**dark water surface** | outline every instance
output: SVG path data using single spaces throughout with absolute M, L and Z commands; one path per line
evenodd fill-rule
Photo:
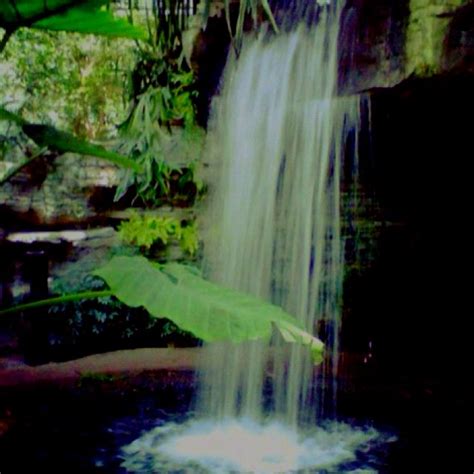
M 44 472 L 95 472 L 123 474 L 127 472 L 121 465 L 123 461 L 122 447 L 129 444 L 146 432 L 166 423 L 180 423 L 190 417 L 193 388 L 189 385 L 181 384 L 159 389 L 154 385 L 124 390 L 109 387 L 108 383 L 91 381 L 76 390 L 42 389 L 18 394 L 12 399 L 2 399 L 10 416 L 14 418 L 9 431 L 0 438 L 0 470 L 2 474 Z M 342 395 L 340 402 L 341 421 L 356 427 L 372 426 L 381 433 L 381 437 L 364 445 L 357 453 L 356 459 L 329 470 L 304 471 L 324 473 L 338 472 L 425 473 L 471 473 L 473 465 L 468 444 L 470 439 L 464 428 L 468 426 L 470 410 L 467 399 L 447 388 L 433 386 L 430 388 L 398 385 Z M 169 467 L 158 470 L 149 466 L 140 472 L 200 472 L 198 468 Z

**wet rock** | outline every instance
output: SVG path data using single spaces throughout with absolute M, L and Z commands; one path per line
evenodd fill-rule
M 413 0 L 397 1 L 349 0 L 343 15 L 340 43 L 341 48 L 340 87 L 343 92 L 350 93 L 372 89 L 392 87 L 411 77 L 430 77 L 435 75 L 458 74 L 472 74 L 474 70 L 474 5 L 468 0 Z

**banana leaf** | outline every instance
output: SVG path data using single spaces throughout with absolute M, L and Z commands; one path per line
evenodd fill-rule
M 275 326 L 285 342 L 300 344 L 309 348 L 314 363 L 318 364 L 323 360 L 324 344 L 318 339 L 302 329 L 298 321 L 279 307 L 253 296 L 220 286 L 205 280 L 195 268 L 175 263 L 160 265 L 153 263 L 141 256 L 119 256 L 113 258 L 103 267 L 93 273 L 105 280 L 111 290 L 71 294 L 38 301 L 0 310 L 0 316 L 11 313 L 63 302 L 113 295 L 125 304 L 132 307 L 144 307 L 153 317 L 169 319 L 182 329 L 188 331 L 205 342 L 228 341 L 237 343 L 249 340 L 269 340 Z
M 141 28 L 131 24 L 125 19 L 115 17 L 111 11 L 102 8 L 108 0 L 10 0 L 0 2 L 0 27 L 10 32 L 14 31 L 21 27 L 27 27 L 63 31 L 86 33 L 114 37 L 123 37 L 137 39 L 146 39 L 146 32 Z
M 197 270 L 191 267 L 175 263 L 159 265 L 153 263 L 141 256 L 119 256 L 112 259 L 94 274 L 104 279 L 115 296 L 128 306 L 135 307 L 143 306 L 153 317 L 170 319 L 180 328 L 190 332 L 206 342 L 221 341 L 241 342 L 246 340 L 269 339 L 275 326 L 286 342 L 301 344 L 310 348 L 314 363 L 321 363 L 324 346 L 320 340 L 303 330 L 297 320 L 281 308 L 256 297 L 214 284 L 204 279 Z

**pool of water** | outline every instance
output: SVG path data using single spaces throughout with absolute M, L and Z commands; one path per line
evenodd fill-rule
M 466 416 L 469 410 L 467 401 L 437 396 L 391 400 L 389 396 L 368 398 L 357 395 L 347 398 L 338 421 L 328 421 L 318 428 L 295 433 L 276 423 L 257 425 L 247 421 L 240 423 L 230 422 L 219 425 L 195 422 L 196 417 L 190 410 L 193 394 L 193 388 L 180 387 L 169 390 L 126 390 L 112 395 L 101 385 L 81 393 L 48 390 L 23 393 L 15 398 L 9 408 L 15 420 L 7 434 L 0 437 L 0 470 L 2 474 L 32 472 L 95 472 L 111 474 L 144 473 L 268 472 L 343 473 L 472 472 L 472 461 L 464 428 Z

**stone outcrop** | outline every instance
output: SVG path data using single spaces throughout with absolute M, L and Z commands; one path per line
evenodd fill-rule
M 358 93 L 373 89 L 393 87 L 411 77 L 430 77 L 434 75 L 465 74 L 474 74 L 474 2 L 470 0 L 348 0 L 343 12 L 340 42 L 340 88 L 342 93 Z M 207 108 L 213 95 L 218 91 L 219 78 L 224 66 L 229 44 L 229 38 L 222 4 L 214 1 L 214 7 L 206 29 L 194 35 L 194 48 L 190 56 L 197 74 L 201 97 L 203 101 L 201 113 L 203 120 L 207 120 Z
M 8 211 L 19 225 L 23 216 L 28 225 L 61 225 L 74 223 L 94 217 L 95 213 L 88 204 L 96 189 L 110 189 L 113 197 L 113 187 L 118 184 L 119 178 L 116 167 L 102 160 L 94 158 L 85 158 L 74 155 L 65 155 L 56 158 L 53 164 L 49 163 L 42 177 L 37 177 L 41 170 L 41 163 L 35 162 L 0 187 L 0 205 L 4 213 Z M 3 225 L 8 225 L 7 218 L 3 217 Z
M 380 1 L 368 0 L 349 0 L 343 16 L 343 23 L 341 43 L 342 48 L 341 63 L 341 87 L 343 91 L 351 93 L 380 88 L 392 87 L 409 78 L 416 77 L 430 77 L 435 75 L 474 74 L 474 3 L 469 0 L 408 0 L 404 1 L 384 0 Z

